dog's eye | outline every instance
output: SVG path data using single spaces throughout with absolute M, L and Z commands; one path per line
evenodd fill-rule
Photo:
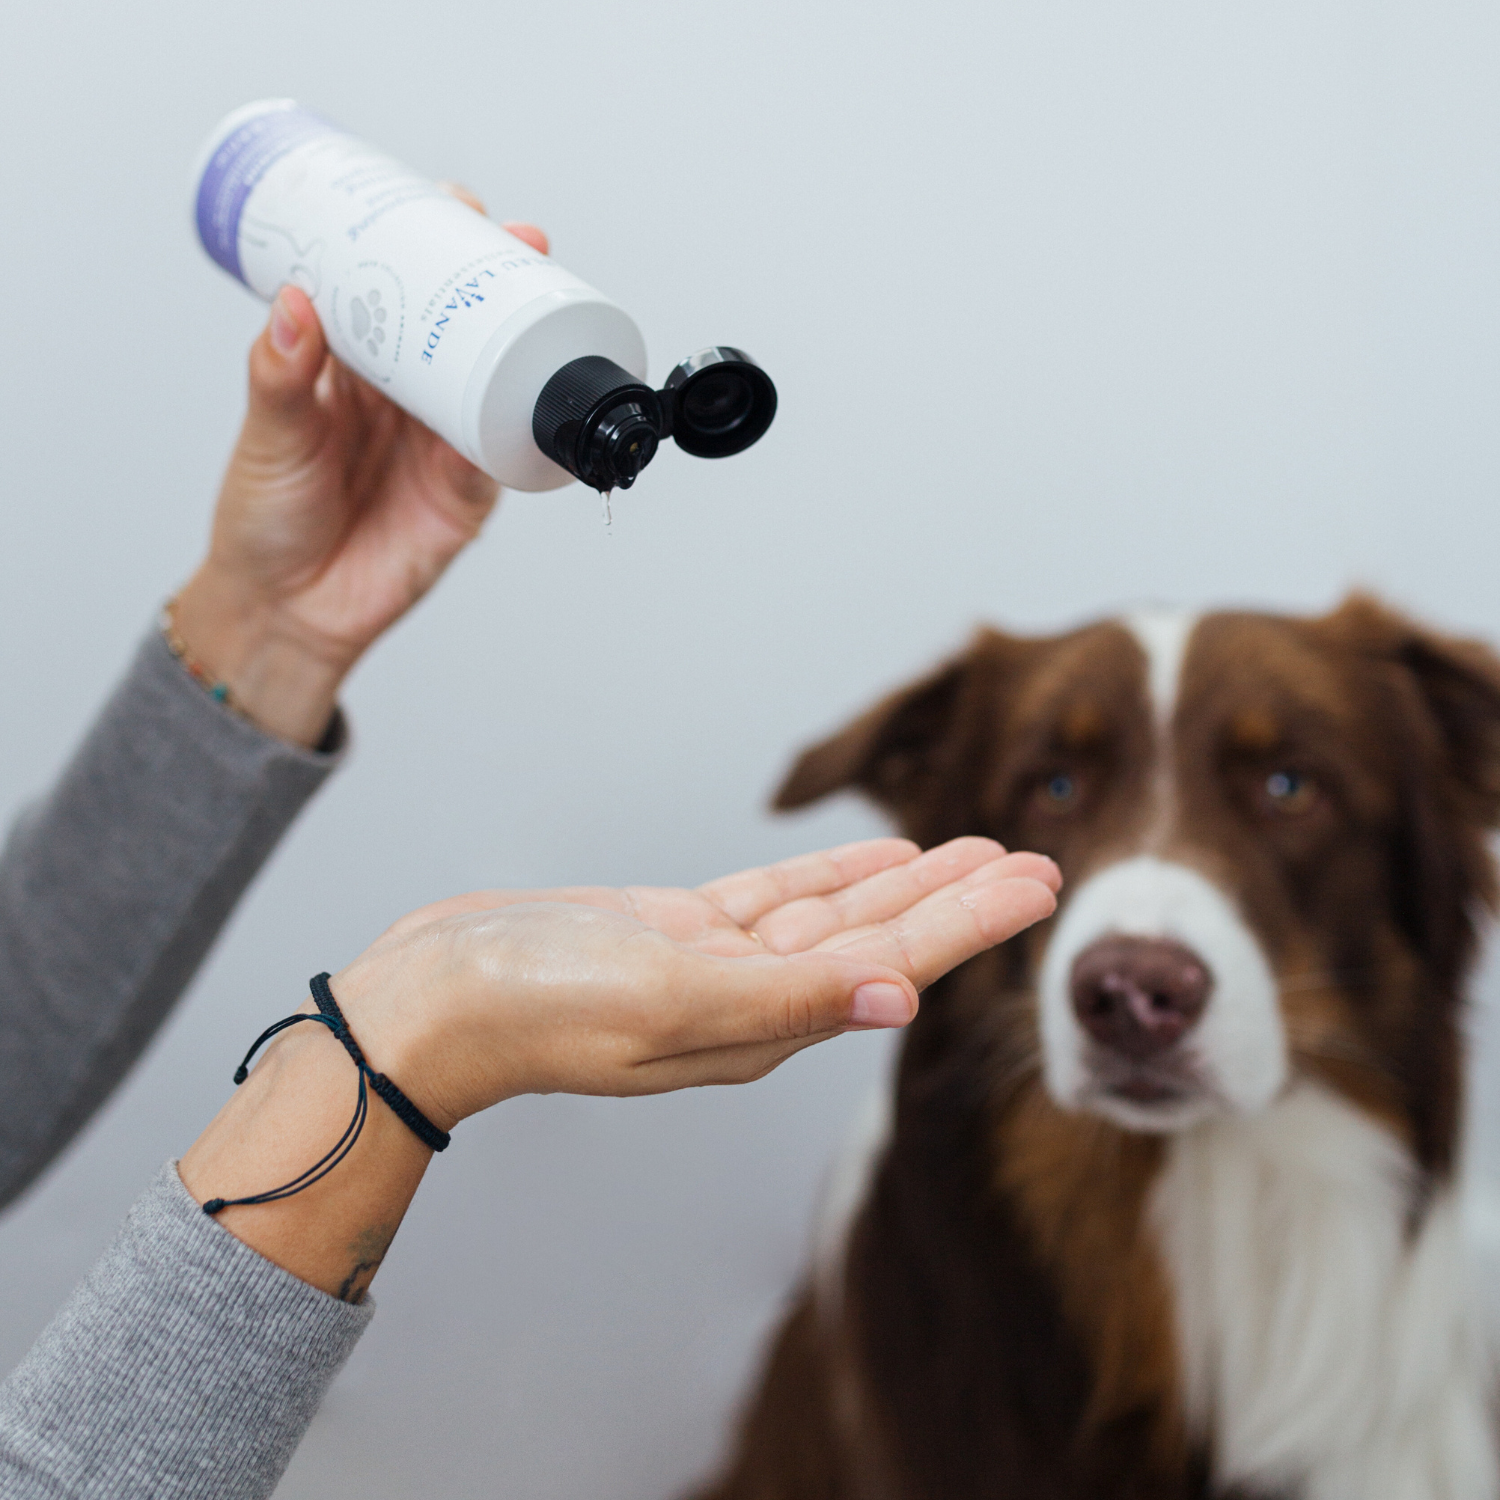
M 1276 812 L 1290 815 L 1306 811 L 1316 799 L 1316 787 L 1311 779 L 1296 771 L 1283 769 L 1272 773 L 1265 779 L 1264 792 L 1267 803 Z
M 1050 777 L 1043 785 L 1043 793 L 1046 803 L 1054 809 L 1061 809 L 1072 805 L 1077 796 L 1077 784 L 1073 776 L 1060 772 Z
M 1046 819 L 1053 819 L 1074 814 L 1084 802 L 1089 784 L 1087 774 L 1071 768 L 1054 766 L 1036 771 L 1026 794 L 1033 815 Z

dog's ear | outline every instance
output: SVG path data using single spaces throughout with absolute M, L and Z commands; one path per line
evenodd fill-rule
M 1441 792 L 1448 814 L 1473 827 L 1486 830 L 1500 826 L 1500 657 L 1483 642 L 1442 635 L 1419 624 L 1368 595 L 1355 592 L 1325 622 L 1358 650 L 1383 658 L 1399 669 L 1420 700 L 1429 729 L 1417 751 L 1443 778 Z
M 960 657 L 915 683 L 889 695 L 832 736 L 804 750 L 774 797 L 774 808 L 784 811 L 799 808 L 839 790 L 858 787 L 882 804 L 895 807 L 908 800 L 928 774 L 935 749 L 945 736 L 969 662 Z
M 1458 1017 L 1462 987 L 1478 947 L 1477 918 L 1482 907 L 1495 907 L 1496 879 L 1487 834 L 1500 823 L 1500 659 L 1486 645 L 1433 632 L 1366 595 L 1353 595 L 1321 623 L 1341 645 L 1374 669 L 1379 715 L 1379 750 L 1395 764 L 1399 812 L 1391 831 L 1393 915 L 1407 935 L 1429 980 L 1427 1022 L 1410 1032 L 1400 1070 L 1410 1092 L 1417 1159 L 1436 1170 L 1447 1170 L 1459 1128 L 1456 1104 L 1462 1093 L 1462 1050 Z
M 1459 804 L 1457 810 L 1466 821 L 1489 830 L 1500 825 L 1500 659 L 1487 645 L 1475 640 L 1447 637 L 1415 628 L 1401 646 L 1400 659 L 1416 680 L 1431 714 L 1439 727 L 1446 758 L 1446 768 Z
M 1500 657 L 1481 642 L 1445 636 L 1422 626 L 1365 594 L 1354 594 L 1321 622 L 1335 640 L 1377 666 L 1392 720 L 1383 735 L 1401 767 L 1401 820 L 1396 837 L 1398 914 L 1439 983 L 1450 990 L 1460 983 L 1477 947 L 1476 909 L 1496 906 L 1496 880 L 1486 835 L 1500 824 Z
M 783 811 L 799 808 L 841 789 L 858 789 L 895 815 L 904 828 L 923 843 L 947 837 L 943 809 L 973 779 L 957 774 L 992 721 L 994 709 L 986 690 L 1000 645 L 1010 638 L 983 630 L 967 650 L 922 679 L 886 697 L 840 731 L 803 752 L 777 792 L 772 806 Z M 968 809 L 951 809 L 951 816 L 961 821 Z

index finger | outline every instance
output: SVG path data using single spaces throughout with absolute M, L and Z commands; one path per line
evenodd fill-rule
M 1050 916 L 1056 908 L 1057 869 L 1050 860 L 1032 854 L 1011 854 L 936 892 L 894 919 L 836 935 L 814 949 L 886 965 L 909 978 L 919 991 L 962 962 L 1010 938 L 1036 922 Z
M 770 951 L 786 953 L 810 949 L 843 930 L 861 929 L 902 914 L 927 895 L 992 862 L 1005 851 L 993 839 L 971 836 L 955 839 L 826 895 L 800 897 L 764 914 L 757 923 L 757 933 Z
M 471 189 L 464 184 L 448 179 L 440 179 L 436 185 L 446 193 L 483 215 L 487 215 L 487 209 L 481 198 Z
M 520 221 L 504 221 L 500 227 L 545 255 L 550 254 L 550 244 L 547 234 L 536 226 Z M 441 189 L 481 214 L 487 216 L 487 209 L 482 199 L 466 185 L 445 179 L 437 183 Z
M 550 254 L 550 241 L 546 233 L 538 227 L 525 222 L 507 221 L 500 226 L 544 255 Z
M 729 875 L 699 887 L 699 892 L 742 927 L 751 927 L 765 913 L 792 900 L 828 894 L 891 867 L 916 858 L 921 849 L 911 840 L 890 837 L 849 844 Z

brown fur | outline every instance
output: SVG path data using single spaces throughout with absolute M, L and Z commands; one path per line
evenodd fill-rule
M 1129 1135 L 1097 1119 L 1076 1115 L 1063 1118 L 1033 1081 L 1005 1113 L 998 1134 L 997 1187 L 1012 1199 L 1035 1259 L 1053 1270 L 1063 1315 L 1089 1355 L 1093 1382 L 1084 1424 L 1096 1429 L 1137 1411 L 1151 1411 L 1158 1425 L 1153 1437 L 1155 1456 L 1169 1464 L 1180 1461 L 1186 1442 L 1178 1417 L 1180 1407 L 1170 1301 L 1155 1247 L 1143 1228 L 1143 1206 L 1160 1162 L 1163 1143 L 1157 1138 Z
M 1484 834 L 1500 817 L 1500 661 L 1482 645 L 1445 639 L 1358 595 L 1321 619 L 1226 613 L 1203 618 L 1192 638 L 1165 747 L 1153 722 L 1143 652 L 1125 628 L 1107 622 L 1044 640 L 981 631 L 966 652 L 801 756 L 776 800 L 791 809 L 848 786 L 870 795 L 924 846 L 970 832 L 1053 855 L 1071 886 L 1108 862 L 1146 846 L 1197 867 L 1231 894 L 1274 964 L 1294 1072 L 1311 1072 L 1399 1132 L 1430 1179 L 1451 1172 L 1461 1106 L 1460 987 L 1475 950 L 1474 912 L 1496 895 Z M 1169 1289 L 1143 1209 L 1163 1152 L 1162 1140 L 1059 1109 L 1041 1086 L 1033 985 L 1052 924 L 1044 924 L 933 985 L 902 1046 L 893 1134 L 851 1234 L 833 1307 L 805 1293 L 779 1335 L 726 1476 L 703 1500 L 1192 1500 L 1213 1495 L 1207 1458 L 1185 1433 Z M 1306 778 L 1291 807 L 1265 805 L 1267 774 L 1286 766 Z M 1077 789 L 1064 806 L 1044 793 L 1059 773 Z

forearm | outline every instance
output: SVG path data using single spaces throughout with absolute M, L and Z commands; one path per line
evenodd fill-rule
M 314 754 L 273 739 L 210 700 L 173 659 L 154 631 L 53 791 L 15 827 L 0 862 L 0 1085 L 8 1104 L 0 1125 L 0 1203 L 14 1197 L 70 1139 L 141 1052 L 185 987 L 238 899 L 293 818 L 338 762 L 338 753 Z

